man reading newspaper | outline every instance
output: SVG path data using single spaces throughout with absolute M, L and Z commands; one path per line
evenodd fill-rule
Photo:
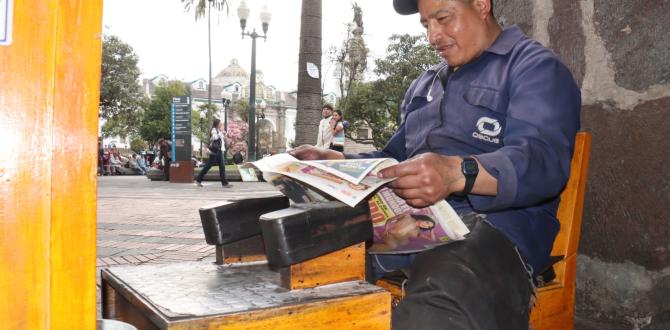
M 550 263 L 549 255 L 559 227 L 556 214 L 560 193 L 568 178 L 575 134 L 579 128 L 580 92 L 570 72 L 551 50 L 530 39 L 515 25 L 503 30 L 492 13 L 492 0 L 393 0 L 395 11 L 404 15 L 419 13 L 417 20 L 425 27 L 429 42 L 445 61 L 427 70 L 410 84 L 400 108 L 401 123 L 383 151 L 346 157 L 392 157 L 401 162 L 378 172 L 381 178 L 398 177 L 388 186 L 411 206 L 423 207 L 446 199 L 463 218 L 471 219 L 471 232 L 466 239 L 414 254 L 398 255 L 376 255 L 374 265 L 378 273 L 401 268 L 410 268 L 404 298 L 392 314 L 393 329 L 528 329 L 529 307 L 533 290 L 533 276 L 542 272 Z M 336 159 L 345 157 L 342 153 L 302 145 L 291 153 L 299 159 Z

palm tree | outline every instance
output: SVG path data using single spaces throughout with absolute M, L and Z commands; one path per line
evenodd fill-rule
M 321 118 L 322 95 L 321 84 L 321 58 L 322 54 L 321 50 L 322 36 L 322 0 L 302 0 L 299 58 L 298 83 L 297 112 L 296 127 L 296 139 L 295 141 L 297 145 L 308 144 L 315 144 L 318 132 L 318 124 Z M 307 63 L 313 63 L 319 70 L 319 74 L 318 78 L 310 77 L 307 73 Z
M 212 63 L 211 40 L 211 10 L 213 6 L 217 10 L 221 10 L 225 9 L 228 14 L 229 5 L 227 0 L 180 0 L 184 6 L 185 10 L 194 12 L 196 21 L 203 17 L 207 14 L 208 26 L 208 60 L 209 66 L 208 89 L 208 96 L 207 117 L 208 127 L 211 127 L 213 119 L 212 116 L 215 107 L 211 105 L 212 95 Z

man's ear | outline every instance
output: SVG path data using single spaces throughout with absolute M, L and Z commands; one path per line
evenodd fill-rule
M 478 12 L 480 17 L 484 19 L 491 15 L 491 0 L 474 0 L 474 5 Z

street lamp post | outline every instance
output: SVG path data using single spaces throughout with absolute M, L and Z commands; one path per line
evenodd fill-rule
M 204 112 L 200 112 L 200 120 L 199 125 L 200 123 L 200 129 L 201 133 L 204 132 L 204 122 L 205 116 L 206 116 Z M 200 150 L 199 148 L 200 156 L 200 160 L 202 163 L 204 159 L 203 150 L 203 138 L 200 138 Z
M 266 41 L 268 27 L 272 16 L 265 4 L 259 15 L 262 25 L 263 35 L 258 34 L 254 28 L 251 33 L 245 31 L 247 20 L 251 11 L 244 0 L 242 0 L 237 10 L 238 16 L 240 20 L 240 24 L 242 31 L 242 39 L 245 36 L 249 36 L 252 40 L 251 67 L 250 81 L 249 112 L 248 121 L 249 125 L 248 142 L 248 146 L 249 150 L 248 154 L 248 158 L 252 160 L 256 160 L 255 140 L 255 120 L 256 118 L 255 111 L 256 101 L 255 103 L 256 75 L 256 38 L 261 37 Z
M 229 92 L 225 90 L 224 89 L 221 93 L 222 104 L 222 108 L 224 112 L 224 129 L 227 133 L 228 123 L 228 115 L 227 110 L 229 105 L 230 105 L 232 98 L 232 93 Z
M 265 114 L 266 104 L 265 100 L 261 100 L 260 104 L 258 106 L 261 110 L 259 114 L 256 115 L 256 121 L 259 122 L 264 119 L 265 119 Z M 260 149 L 260 139 L 261 135 L 260 134 L 260 130 L 256 130 L 257 137 L 256 140 L 256 150 L 259 152 L 263 152 Z M 261 153 L 261 158 L 263 154 Z

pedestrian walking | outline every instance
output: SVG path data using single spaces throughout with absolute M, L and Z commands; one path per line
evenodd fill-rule
M 209 157 L 207 163 L 197 177 L 195 183 L 198 187 L 202 187 L 202 180 L 206 174 L 214 164 L 218 164 L 221 183 L 224 188 L 228 188 L 232 187 L 227 180 L 225 174 L 225 160 L 224 156 L 225 152 L 225 131 L 221 128 L 222 124 L 219 119 L 214 119 L 212 127 L 210 131 L 210 141 L 208 147 Z

